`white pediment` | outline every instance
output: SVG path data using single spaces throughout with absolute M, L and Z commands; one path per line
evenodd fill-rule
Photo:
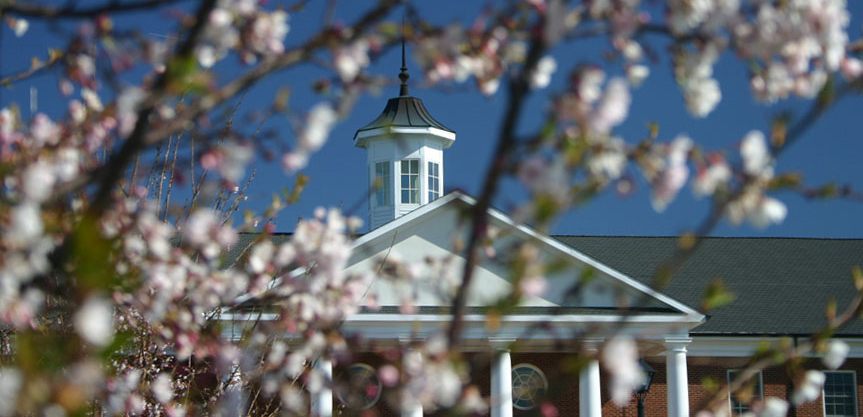
M 541 296 L 522 297 L 518 306 L 537 312 L 547 309 L 551 311 L 558 307 L 600 309 L 612 313 L 621 306 L 667 310 L 691 316 L 701 316 L 698 312 L 554 240 L 544 236 L 526 227 L 517 225 L 502 213 L 490 210 L 490 224 L 500 233 L 493 245 L 495 257 L 486 257 L 475 267 L 473 280 L 468 292 L 467 307 L 484 307 L 494 305 L 509 294 L 512 288 L 512 276 L 511 267 L 515 249 L 527 242 L 538 251 L 539 263 L 549 267 L 544 273 L 548 286 Z M 417 280 L 376 278 L 368 293 L 380 307 L 399 306 L 406 297 L 413 297 L 419 307 L 448 307 L 452 305 L 452 295 L 460 281 L 464 265 L 463 250 L 459 250 L 467 239 L 468 221 L 464 216 L 473 204 L 472 199 L 459 193 L 453 193 L 424 206 L 369 233 L 358 240 L 347 270 L 352 273 L 371 272 L 376 276 L 386 258 L 396 259 L 417 265 L 427 265 L 427 260 L 433 260 L 432 265 L 445 263 L 447 267 L 431 268 L 424 266 L 415 270 L 424 271 Z

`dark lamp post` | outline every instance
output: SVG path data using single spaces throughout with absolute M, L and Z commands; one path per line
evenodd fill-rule
M 641 358 L 639 362 L 645 375 L 645 382 L 635 393 L 637 401 L 637 409 L 638 417 L 645 417 L 644 404 L 644 399 L 651 385 L 652 379 L 656 372 L 656 370 L 654 369 Z

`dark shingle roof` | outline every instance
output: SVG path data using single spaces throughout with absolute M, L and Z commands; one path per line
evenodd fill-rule
M 357 133 L 380 128 L 397 127 L 432 127 L 449 132 L 456 133 L 454 131 L 446 127 L 432 117 L 426 109 L 423 103 L 419 98 L 408 96 L 402 96 L 389 99 L 385 108 L 380 116 L 362 128 L 358 129 Z
M 850 303 L 855 294 L 850 270 L 856 265 L 863 265 L 863 239 L 747 238 L 714 238 L 705 238 L 697 251 L 680 269 L 667 288 L 656 288 L 661 292 L 700 311 L 705 287 L 717 277 L 721 277 L 726 287 L 737 298 L 730 304 L 705 312 L 709 316 L 706 322 L 692 330 L 691 334 L 708 335 L 807 335 L 826 324 L 825 309 L 829 300 L 835 299 L 840 312 Z M 655 268 L 674 254 L 678 238 L 667 237 L 553 236 L 559 241 L 643 283 L 651 285 Z M 240 234 L 240 240 L 226 258 L 233 260 L 241 255 L 240 251 L 258 238 L 258 234 Z M 863 322 L 859 318 L 837 333 L 848 336 L 863 336 Z M 287 241 L 291 234 L 277 234 L 270 237 L 277 244 Z M 578 311 L 582 315 L 592 312 Z
M 863 263 L 863 240 L 855 239 L 745 238 L 706 238 L 694 254 L 681 268 L 667 288 L 658 290 L 694 308 L 701 306 L 705 286 L 720 276 L 725 285 L 737 298 L 731 303 L 707 312 L 708 321 L 692 330 L 692 334 L 783 334 L 790 335 L 811 333 L 826 324 L 825 311 L 828 301 L 835 298 L 840 312 L 851 302 L 856 292 L 850 274 L 853 266 Z M 648 285 L 652 283 L 654 270 L 674 253 L 677 238 L 661 237 L 555 236 L 559 241 Z M 863 321 L 856 319 L 837 334 L 863 336 Z

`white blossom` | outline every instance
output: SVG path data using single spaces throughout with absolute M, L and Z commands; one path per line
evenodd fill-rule
M 10 25 L 13 29 L 14 33 L 17 37 L 21 37 L 28 31 L 29 27 L 29 21 L 22 19 L 10 19 Z
M 825 381 L 826 377 L 822 371 L 810 370 L 805 373 L 804 378 L 797 386 L 791 398 L 794 405 L 799 406 L 807 402 L 814 401 L 820 397 L 823 385 Z
M 643 82 L 649 75 L 650 71 L 649 67 L 645 65 L 631 65 L 626 68 L 626 72 L 628 80 L 633 87 L 639 87 Z
M 826 351 L 822 360 L 827 368 L 834 370 L 840 367 L 844 362 L 850 350 L 849 344 L 841 340 L 831 339 L 828 343 Z
M 645 381 L 645 375 L 639 362 L 639 355 L 636 343 L 629 336 L 617 335 L 606 343 L 603 349 L 601 359 L 604 366 L 611 376 L 611 385 L 610 389 L 612 400 L 617 406 L 625 406 L 631 399 L 632 393 L 643 385 Z
M 210 233 L 217 223 L 218 220 L 215 213 L 211 209 L 201 208 L 192 213 L 187 222 L 184 229 L 184 237 L 193 245 L 202 245 L 210 241 Z
M 770 163 L 771 159 L 764 135 L 759 131 L 750 131 L 741 142 L 740 151 L 743 162 L 744 171 L 750 175 L 760 175 Z
M 11 416 L 16 414 L 19 392 L 21 388 L 23 378 L 20 371 L 15 368 L 5 367 L 0 369 L 0 416 Z
M 106 300 L 100 297 L 94 296 L 90 296 L 84 303 L 75 315 L 74 320 L 74 326 L 79 335 L 85 340 L 90 343 L 97 346 L 105 346 L 113 339 L 114 331 L 113 309 L 111 304 Z
M 732 175 L 732 171 L 730 167 L 723 158 L 719 157 L 710 163 L 708 167 L 699 169 L 693 182 L 693 191 L 696 196 L 708 196 L 713 195 L 717 188 L 731 180 Z
M 95 111 L 99 112 L 103 110 L 103 106 L 101 101 L 99 97 L 96 92 L 89 88 L 82 88 L 81 93 L 82 98 L 89 108 Z
M 747 219 L 752 226 L 756 228 L 762 229 L 772 224 L 778 224 L 783 221 L 787 214 L 787 208 L 784 203 L 776 199 L 769 197 L 762 197 L 753 210 L 750 211 Z
M 299 147 L 309 152 L 317 151 L 326 142 L 333 125 L 337 120 L 337 114 L 330 104 L 324 103 L 319 103 L 311 109 L 306 119 L 305 125 L 298 138 L 298 143 Z
M 334 65 L 339 75 L 344 82 L 349 82 L 354 80 L 357 76 L 370 62 L 368 54 L 369 48 L 369 42 L 365 39 L 359 39 L 347 46 L 340 47 L 334 54 Z
M 627 164 L 627 159 L 625 143 L 622 139 L 615 137 L 604 143 L 600 151 L 592 156 L 588 161 L 588 170 L 593 176 L 609 180 L 617 179 L 622 176 Z
M 667 161 L 664 168 L 656 177 L 652 183 L 652 207 L 658 212 L 664 211 L 668 204 L 674 199 L 681 188 L 686 184 L 689 174 L 689 169 L 687 165 L 687 155 L 692 146 L 692 140 L 684 135 L 676 137 L 669 147 Z
M 25 245 L 34 241 L 41 236 L 44 226 L 41 211 L 38 205 L 33 203 L 25 203 L 14 206 L 11 211 L 11 222 L 6 237 L 9 242 L 18 245 Z
M 23 174 L 22 183 L 22 191 L 24 195 L 29 201 L 38 203 L 43 202 L 49 198 L 53 190 L 53 187 L 56 181 L 56 177 L 51 165 L 43 161 L 39 161 L 30 165 Z
M 254 19 L 249 32 L 249 49 L 260 54 L 281 54 L 284 50 L 284 46 L 283 41 L 289 30 L 287 22 L 288 14 L 281 10 L 277 10 L 270 13 L 261 13 Z
M 590 120 L 592 129 L 597 134 L 608 134 L 612 128 L 623 122 L 627 116 L 631 99 L 627 83 L 625 79 L 616 77 L 610 80 L 603 95 Z
M 30 129 L 30 133 L 32 137 L 36 142 L 37 146 L 52 145 L 58 143 L 60 134 L 60 129 L 49 117 L 42 113 L 38 113 L 33 119 Z
M 156 400 L 163 404 L 167 403 L 174 397 L 171 378 L 170 374 L 164 373 L 159 373 L 151 384 L 151 390 Z
M 787 414 L 789 406 L 788 402 L 782 399 L 774 397 L 768 397 L 764 399 L 763 407 L 757 415 L 760 417 L 785 417 Z
M 551 80 L 552 74 L 557 70 L 557 62 L 553 57 L 545 56 L 538 61 L 530 79 L 531 87 L 535 89 L 541 89 L 547 87 Z
M 684 97 L 686 102 L 687 108 L 691 114 L 697 117 L 706 117 L 709 113 L 713 111 L 720 101 L 722 96 L 718 81 L 712 78 L 699 79 L 691 80 L 684 84 Z

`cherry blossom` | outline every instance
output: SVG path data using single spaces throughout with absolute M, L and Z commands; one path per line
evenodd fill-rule
M 111 304 L 104 299 L 95 297 L 90 297 L 76 314 L 74 320 L 75 327 L 79 334 L 88 342 L 98 346 L 103 346 L 110 342 L 113 338 L 114 333 L 113 316 L 113 310 Z
M 531 88 L 540 89 L 547 87 L 551 80 L 552 75 L 557 68 L 557 64 L 553 57 L 543 57 L 537 64 L 536 68 L 533 73 L 531 79 Z
M 368 57 L 370 44 L 367 39 L 360 39 L 347 46 L 339 49 L 334 53 L 334 65 L 342 80 L 348 82 L 354 80 L 362 70 L 364 68 L 370 64 L 369 55 Z
M 653 192 L 651 201 L 654 209 L 659 212 L 663 211 L 680 190 L 686 183 L 689 176 L 689 169 L 686 163 L 688 159 L 687 155 L 692 146 L 692 140 L 686 136 L 678 136 L 669 146 L 667 161 L 663 170 L 659 172 L 652 185 Z
M 601 357 L 603 365 L 611 373 L 611 393 L 612 401 L 619 406 L 625 406 L 631 399 L 632 393 L 644 383 L 645 376 L 640 364 L 638 349 L 634 341 L 627 336 L 619 335 L 607 342 L 603 348 Z
M 456 256 L 409 262 L 394 254 L 381 263 L 381 272 L 355 273 L 346 270 L 361 221 L 336 209 L 320 209 L 298 223 L 291 238 L 276 243 L 270 218 L 286 203 L 281 195 L 266 213 L 232 214 L 245 196 L 242 184 L 257 156 L 280 158 L 289 176 L 306 167 L 359 95 L 380 90 L 381 79 L 373 74 L 372 59 L 393 41 L 388 1 L 360 27 L 336 19 L 309 41 L 290 39 L 289 11 L 256 0 L 220 0 L 201 10 L 202 22 L 182 7 L 160 15 L 182 30 L 154 40 L 146 31 L 120 30 L 110 11 L 86 20 L 69 32 L 68 49 L 49 52 L 49 63 L 33 61 L 33 73 L 52 74 L 66 114 L 40 113 L 25 117 L 14 103 L 0 110 L 0 156 L 4 167 L 0 322 L 25 336 L 37 332 L 77 346 L 59 371 L 35 371 L 10 365 L 0 370 L 0 415 L 75 413 L 52 384 L 38 398 L 30 394 L 38 380 L 79 386 L 74 393 L 83 402 L 99 401 L 107 414 L 234 414 L 248 403 L 243 390 L 259 386 L 261 395 L 281 402 L 282 411 L 308 413 L 307 396 L 334 382 L 314 365 L 325 359 L 339 363 L 357 350 L 339 325 L 362 307 L 375 308 L 378 302 L 366 289 L 377 279 L 389 279 L 404 312 L 417 312 L 417 289 L 426 283 L 443 298 L 458 293 L 463 266 Z M 645 141 L 623 135 L 636 87 L 648 81 L 656 55 L 671 50 L 674 74 L 689 113 L 697 118 L 710 117 L 733 82 L 719 81 L 713 69 L 721 59 L 745 61 L 751 95 L 765 104 L 794 97 L 811 100 L 829 85 L 845 86 L 860 79 L 863 69 L 847 33 L 850 18 L 844 0 L 745 1 L 669 0 L 660 14 L 639 0 L 594 0 L 582 5 L 536 0 L 507 9 L 491 5 L 470 23 L 434 24 L 413 9 L 408 15 L 419 24 L 406 35 L 426 86 L 465 87 L 490 97 L 515 85 L 547 90 L 553 101 L 542 133 L 513 138 L 512 151 L 495 160 L 535 198 L 562 213 L 586 194 L 604 191 L 612 184 L 631 187 L 639 171 L 650 186 L 652 207 L 662 212 L 689 181 L 697 197 L 711 196 L 730 223 L 766 227 L 783 221 L 789 210 L 772 195 L 778 158 L 760 130 L 751 130 L 739 144 L 739 160 L 733 150 L 704 149 L 685 134 L 663 143 L 652 130 Z M 470 363 L 461 362 L 442 334 L 387 352 L 376 375 L 395 392 L 394 406 L 484 414 L 489 406 L 470 377 Z M 221 111 L 268 74 L 311 62 L 322 63 L 325 81 L 314 85 L 322 101 L 302 111 L 282 102 L 271 108 L 294 122 L 295 136 L 276 134 L 266 141 L 238 120 L 221 118 Z M 611 334 L 600 356 L 611 377 L 613 401 L 623 405 L 643 380 L 634 338 Z M 541 296 L 550 286 L 537 252 L 526 246 L 514 252 L 505 247 L 505 232 L 490 230 L 482 244 L 489 262 L 505 262 L 512 251 L 523 264 L 510 296 Z M 557 48 L 595 31 L 611 45 L 601 61 L 588 56 L 565 74 L 566 85 L 552 85 L 551 76 L 564 74 Z M 793 398 L 795 405 L 818 398 L 825 374 L 810 370 L 802 375 Z M 198 371 L 215 376 L 217 386 L 207 399 L 185 402 Z M 847 343 L 832 340 L 823 345 L 824 365 L 832 370 L 841 365 L 848 353 Z M 79 277 L 74 262 L 86 254 L 109 280 L 89 282 Z M 13 6 L 3 15 L 16 37 L 41 27 L 19 17 Z M 758 416 L 784 415 L 789 404 L 771 397 L 751 409 Z M 112 345 L 116 333 L 133 338 L 135 360 L 128 360 Z M 545 214 L 528 202 L 515 210 L 528 223 Z M 240 63 L 223 73 L 219 62 L 231 57 Z M 190 62 L 173 54 L 188 41 Z M 237 237 L 240 231 L 262 233 L 249 243 Z M 172 198 L 160 189 L 166 181 L 178 189 Z M 547 402 L 540 409 L 546 416 L 560 413 Z M 254 309 L 266 309 L 266 318 L 248 319 Z M 134 150 L 127 160 L 118 157 L 127 144 Z M 669 43 L 659 49 L 654 34 Z
M 844 362 L 850 350 L 849 345 L 844 341 L 832 339 L 828 342 L 827 349 L 822 360 L 827 368 L 834 370 L 840 367 Z
M 792 403 L 796 406 L 809 402 L 817 400 L 820 396 L 826 377 L 822 371 L 810 370 L 805 372 L 803 379 L 796 387 L 791 397 Z

